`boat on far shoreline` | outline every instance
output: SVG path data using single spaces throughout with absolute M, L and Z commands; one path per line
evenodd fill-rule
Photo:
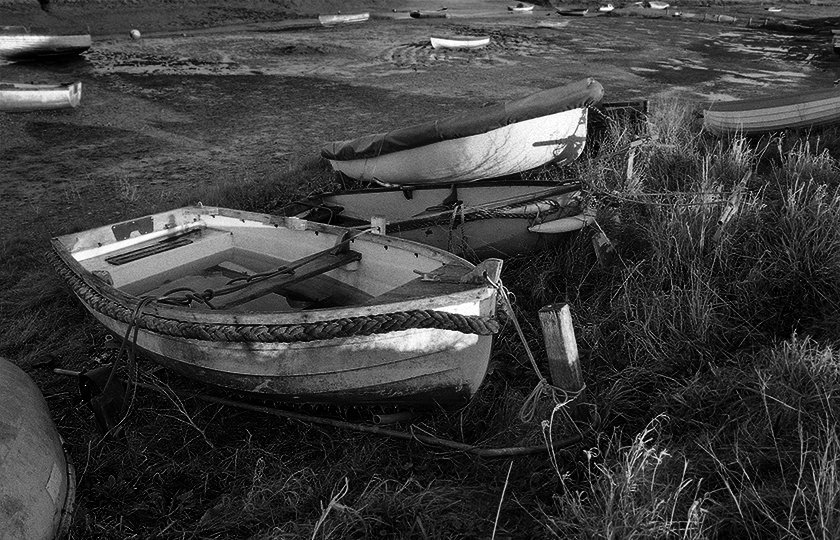
M 82 83 L 78 82 L 66 84 L 27 84 L 4 82 L 0 81 L 0 111 L 9 112 L 25 112 L 41 110 L 50 110 L 76 108 L 80 103 L 82 91 Z
M 456 49 L 465 48 L 469 49 L 478 48 L 486 46 L 490 43 L 490 36 L 462 36 L 434 36 L 430 37 L 430 42 L 433 48 L 438 49 L 443 48 Z
M 342 13 L 335 14 L 319 15 L 318 19 L 322 26 L 332 26 L 342 24 L 365 22 L 370 19 L 370 15 L 367 11 L 362 13 L 350 14 L 340 14 Z
M 1 26 L 0 31 L 0 58 L 12 61 L 29 61 L 47 58 L 54 58 L 78 55 L 89 49 L 92 43 L 90 34 L 73 34 L 69 35 L 35 32 L 24 26 Z

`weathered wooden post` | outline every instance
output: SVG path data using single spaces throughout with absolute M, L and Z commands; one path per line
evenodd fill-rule
M 538 313 L 542 328 L 552 384 L 571 394 L 582 392 L 571 404 L 570 413 L 573 419 L 580 420 L 585 419 L 588 414 L 582 405 L 584 384 L 579 358 L 574 329 L 568 304 L 553 304 L 541 308 Z

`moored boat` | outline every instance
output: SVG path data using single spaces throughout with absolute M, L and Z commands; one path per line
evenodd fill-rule
M 592 12 L 587 8 L 566 8 L 564 9 L 556 9 L 557 13 L 564 16 L 579 16 L 584 17 L 590 15 Z
M 46 402 L 38 387 L 26 373 L 10 361 L 0 357 L 0 538 L 35 540 L 63 538 L 70 526 L 75 498 L 75 476 L 73 468 L 65 453 L 61 438 L 52 419 Z
M 12 61 L 33 60 L 66 56 L 78 55 L 89 49 L 92 43 L 90 34 L 66 35 L 32 32 L 25 27 L 15 26 L 0 27 L 0 58 Z
M 342 24 L 364 22 L 369 20 L 370 16 L 369 12 L 362 12 L 364 13 L 346 14 L 333 14 L 319 15 L 318 20 L 324 26 L 332 26 Z
M 508 5 L 508 10 L 514 12 L 522 13 L 527 12 L 532 12 L 534 9 L 534 5 L 521 2 L 514 5 Z
M 471 36 L 461 35 L 459 36 L 434 36 L 430 37 L 430 42 L 433 48 L 450 48 L 454 49 L 465 48 L 478 48 L 486 46 L 490 43 L 490 36 Z
M 614 11 L 615 7 L 612 3 L 608 3 L 608 4 L 600 6 L 597 11 L 608 13 Z
M 832 30 L 832 46 L 833 50 L 836 54 L 840 54 L 840 30 Z
M 86 308 L 110 331 L 121 336 L 130 328 L 137 330 L 136 346 L 144 355 L 186 376 L 205 383 L 280 400 L 351 405 L 388 403 L 421 406 L 462 404 L 476 392 L 487 371 L 493 334 L 499 329 L 494 317 L 501 261 L 491 260 L 476 266 L 446 251 L 403 239 L 289 218 L 210 207 L 185 207 L 52 239 L 52 262 Z
M 334 169 L 352 178 L 388 185 L 412 185 L 452 183 L 494 178 L 522 172 L 550 163 L 563 164 L 576 159 L 582 151 L 586 140 L 587 108 L 599 102 L 603 95 L 603 88 L 596 80 L 589 78 L 564 86 L 545 90 L 523 98 L 436 120 L 351 140 L 331 142 L 322 148 L 321 155 L 330 162 Z
M 410 17 L 413 18 L 423 19 L 430 18 L 449 18 L 450 16 L 447 10 L 416 10 L 410 12 Z
M 554 221 L 580 214 L 580 184 L 556 184 L 536 181 L 496 182 L 478 181 L 464 184 L 365 189 L 322 194 L 288 205 L 279 212 L 284 215 L 347 227 L 367 227 L 374 215 L 387 220 L 386 234 L 421 242 L 470 258 L 508 257 L 533 251 L 552 240 L 546 236 L 529 232 L 529 227 Z
M 80 102 L 82 89 L 82 82 L 67 84 L 54 85 L 44 84 L 27 84 L 0 82 L 0 111 L 11 112 L 25 112 L 30 111 L 74 108 L 78 106 Z
M 657 0 L 651 0 L 648 2 L 648 6 L 652 9 L 660 10 L 664 10 L 671 6 L 670 5 L 670 4 L 666 2 Z
M 731 133 L 752 134 L 765 133 L 789 129 L 807 128 L 840 122 L 840 88 L 834 88 L 792 95 L 759 97 L 751 99 L 725 102 L 714 102 L 704 113 L 704 128 L 716 133 Z

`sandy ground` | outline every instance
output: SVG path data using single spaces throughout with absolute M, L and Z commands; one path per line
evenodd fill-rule
M 64 232 L 80 215 L 98 216 L 103 223 L 128 218 L 137 200 L 158 201 L 160 207 L 182 203 L 200 188 L 257 177 L 269 177 L 316 156 L 322 143 L 425 120 L 591 76 L 603 83 L 607 101 L 672 97 L 697 103 L 830 85 L 840 77 L 840 57 L 832 54 L 826 30 L 793 34 L 668 17 L 656 19 L 624 16 L 595 18 L 561 17 L 545 6 L 528 15 L 511 14 L 499 0 L 457 0 L 446 3 L 452 18 L 420 20 L 400 18 L 408 8 L 437 9 L 441 4 L 428 1 L 408 2 L 267 1 L 186 3 L 163 0 L 144 2 L 53 2 L 51 14 L 42 12 L 35 1 L 0 2 L 0 24 L 19 24 L 67 32 L 89 29 L 95 37 L 92 49 L 74 62 L 0 65 L 0 79 L 21 82 L 83 81 L 82 104 L 77 110 L 0 115 L 0 227 L 7 231 L 42 223 L 50 235 Z M 476 51 L 439 51 L 429 45 L 430 34 L 482 34 L 491 36 L 490 46 Z M 317 13 L 335 13 L 338 5 L 345 14 L 368 9 L 373 15 L 369 22 L 328 28 L 317 25 Z M 838 7 L 796 6 L 786 12 L 801 18 L 837 13 Z M 766 18 L 763 7 L 746 5 L 726 12 Z M 539 28 L 539 21 L 560 21 L 562 28 Z M 131 27 L 143 32 L 140 41 L 128 38 Z

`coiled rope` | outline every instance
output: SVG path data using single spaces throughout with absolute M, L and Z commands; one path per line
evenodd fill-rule
M 49 251 L 46 255 L 58 273 L 68 284 L 81 301 L 91 309 L 117 321 L 159 334 L 176 337 L 209 341 L 275 343 L 307 342 L 337 338 L 372 335 L 412 329 L 436 329 L 458 331 L 466 334 L 489 335 L 498 333 L 500 326 L 495 317 L 470 316 L 434 310 L 412 310 L 305 323 L 263 325 L 259 324 L 233 324 L 185 321 L 166 318 L 150 313 L 135 313 L 137 301 L 121 303 L 106 297 L 88 284 L 55 253 Z M 144 304 L 148 300 L 140 299 Z

